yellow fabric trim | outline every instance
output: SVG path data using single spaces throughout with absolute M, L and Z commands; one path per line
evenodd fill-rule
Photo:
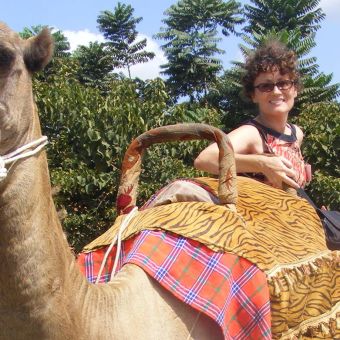
M 323 314 L 316 317 L 312 317 L 302 322 L 296 327 L 290 329 L 282 334 L 280 340 L 290 340 L 305 334 L 309 331 L 320 333 L 324 336 L 328 336 L 327 339 L 339 339 L 338 334 L 340 337 L 340 302 L 338 302 L 331 310 Z M 331 331 L 333 327 L 333 332 Z
M 321 259 L 327 259 L 331 260 L 332 258 L 332 251 L 328 250 L 326 250 L 316 254 L 314 254 L 301 260 L 286 264 L 282 264 L 275 266 L 271 269 L 267 271 L 266 272 L 268 278 L 271 278 L 276 276 L 282 272 L 283 271 L 288 271 L 293 270 L 307 264 L 313 264 L 316 260 Z M 313 271 L 317 270 L 317 267 L 312 267 L 311 271 Z

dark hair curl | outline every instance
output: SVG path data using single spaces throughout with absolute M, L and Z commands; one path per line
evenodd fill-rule
M 299 73 L 297 69 L 297 59 L 296 55 L 293 51 L 288 49 L 286 45 L 276 40 L 267 41 L 267 42 L 248 56 L 244 67 L 245 71 L 245 74 L 242 79 L 244 94 L 250 99 L 254 91 L 254 81 L 259 74 L 263 72 L 270 72 L 278 70 L 283 75 L 288 74 L 291 80 L 295 80 L 295 85 L 298 91 L 301 89 Z

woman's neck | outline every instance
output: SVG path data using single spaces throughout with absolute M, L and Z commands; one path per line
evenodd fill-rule
M 261 113 L 254 120 L 266 127 L 276 131 L 280 133 L 289 134 L 290 130 L 287 126 L 288 113 L 285 117 L 271 117 L 266 116 Z

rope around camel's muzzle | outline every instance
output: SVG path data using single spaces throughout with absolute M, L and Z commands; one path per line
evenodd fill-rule
M 0 156 L 0 182 L 4 180 L 6 178 L 9 171 L 10 170 L 6 168 L 6 165 L 13 163 L 18 160 L 20 159 L 29 157 L 36 154 L 42 150 L 44 146 L 48 143 L 47 136 L 42 136 L 42 137 L 36 140 L 22 146 L 16 150 L 6 155 L 2 156 Z

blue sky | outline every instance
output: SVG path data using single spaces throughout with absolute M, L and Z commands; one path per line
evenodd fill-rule
M 41 24 L 53 26 L 63 31 L 70 41 L 73 48 L 78 44 L 86 44 L 92 40 L 101 40 L 102 38 L 98 32 L 96 20 L 100 12 L 104 10 L 113 10 L 118 1 L 98 0 L 61 0 L 57 1 L 35 0 L 26 1 L 18 0 L 10 0 L 2 5 L 0 19 L 16 31 L 20 31 L 25 27 Z M 138 24 L 137 29 L 143 38 L 147 37 L 148 41 L 147 49 L 156 52 L 156 58 L 147 64 L 139 65 L 132 69 L 132 75 L 145 79 L 157 76 L 159 71 L 159 65 L 167 62 L 159 46 L 162 42 L 151 38 L 155 33 L 159 32 L 162 25 L 163 12 L 173 4 L 177 2 L 176 0 L 121 0 L 122 3 L 130 4 L 135 10 L 134 15 L 144 19 Z M 340 0 L 321 0 L 320 5 L 326 14 L 326 18 L 321 24 L 322 28 L 317 32 L 316 39 L 317 45 L 312 51 L 310 56 L 315 56 L 322 72 L 328 74 L 333 73 L 333 83 L 340 82 L 340 45 L 337 41 L 337 37 L 340 32 Z M 227 68 L 231 60 L 240 60 L 241 56 L 238 45 L 241 41 L 240 38 L 226 37 L 221 46 L 227 53 L 221 56 Z M 240 3 L 246 3 L 250 0 L 241 0 Z

